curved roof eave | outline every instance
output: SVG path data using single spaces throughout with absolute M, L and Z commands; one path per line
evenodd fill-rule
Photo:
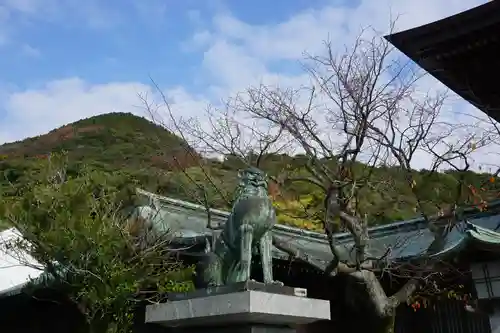
M 463 233 L 462 237 L 441 251 L 430 256 L 431 258 L 436 259 L 445 258 L 464 250 L 470 246 L 475 246 L 479 248 L 487 248 L 490 250 L 500 250 L 500 233 L 490 229 L 482 227 L 474 223 L 466 222 L 466 229 Z M 398 258 L 398 261 L 410 260 L 419 257 L 418 253 L 417 255 L 402 257 Z
M 180 210 L 185 214 L 190 214 L 197 215 L 202 218 L 207 218 L 207 211 L 204 206 L 181 200 L 159 195 L 137 188 L 137 193 L 146 198 L 150 204 L 161 206 L 166 209 Z M 395 222 L 388 224 L 369 228 L 370 236 L 375 238 L 424 228 L 425 219 L 421 217 L 408 220 Z M 293 236 L 300 236 L 306 239 L 317 240 L 327 243 L 327 236 L 323 233 L 311 231 L 289 226 L 278 224 L 274 227 L 278 234 Z M 210 211 L 211 218 L 215 220 L 214 230 L 224 224 L 230 212 L 211 208 Z M 334 238 L 339 242 L 343 243 L 352 241 L 352 235 L 349 233 L 337 233 Z M 490 209 L 500 208 L 500 199 L 489 204 Z M 467 216 L 475 214 L 475 208 L 469 208 L 464 211 Z
M 464 35 L 474 31 L 480 30 L 491 25 L 491 24 L 499 21 L 498 12 L 500 5 L 499 1 L 490 1 L 485 3 L 436 21 L 385 36 L 383 37 L 390 42 L 401 51 L 406 54 L 411 58 L 415 57 L 417 52 L 423 49 L 458 36 Z
M 469 239 L 476 245 L 480 247 L 487 247 L 491 249 L 494 248 L 500 250 L 500 233 L 494 230 L 489 229 L 470 223 L 469 222 L 466 232 Z
M 489 55 L 496 54 L 497 37 L 500 24 L 500 1 L 489 1 L 483 4 L 462 12 L 431 23 L 385 36 L 384 38 L 431 75 L 464 99 L 482 111 L 489 114 L 498 121 L 500 120 L 499 103 L 495 93 L 488 90 L 489 85 L 483 86 L 482 81 L 489 81 L 484 77 L 490 75 L 493 79 L 497 76 L 494 68 L 498 67 L 494 61 L 486 60 Z M 471 64 L 471 57 L 475 57 L 474 66 L 483 65 L 484 73 L 479 74 L 477 69 L 467 71 L 467 63 Z M 474 51 L 477 47 L 482 48 L 480 52 Z M 489 45 L 489 51 L 485 45 Z
M 168 209 L 181 210 L 185 213 L 196 215 L 207 218 L 208 216 L 206 207 L 186 201 L 181 200 L 155 194 L 138 188 L 136 189 L 137 193 L 149 199 L 149 203 L 155 206 L 160 206 Z M 321 241 L 327 241 L 326 235 L 322 233 L 311 231 L 285 225 L 277 224 L 274 228 L 279 234 L 301 236 Z M 210 208 L 210 216 L 213 220 L 212 227 L 215 229 L 220 228 L 226 221 L 230 214 L 228 211 Z

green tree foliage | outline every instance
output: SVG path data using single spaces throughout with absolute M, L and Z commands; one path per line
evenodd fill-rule
M 214 208 L 227 209 L 231 206 L 232 193 L 236 185 L 238 169 L 245 166 L 236 156 L 229 156 L 223 161 L 203 159 L 178 137 L 146 120 L 129 114 L 115 113 L 86 119 L 63 127 L 42 136 L 0 146 L 0 229 L 15 225 L 25 237 L 12 245 L 21 254 L 26 252 L 35 258 L 47 269 L 44 282 L 62 288 L 85 316 L 93 332 L 129 332 L 136 306 L 145 299 L 156 300 L 163 291 L 191 289 L 192 268 L 182 266 L 171 257 L 163 244 L 159 243 L 145 249 L 136 246 L 138 239 L 126 228 L 124 209 L 134 205 L 135 188 L 140 187 L 160 194 L 194 202 Z M 483 206 L 485 201 L 498 198 L 499 186 L 495 177 L 488 173 L 411 171 L 413 186 L 408 186 L 407 175 L 399 169 L 381 166 L 372 170 L 371 184 L 361 189 L 356 201 L 358 214 L 366 217 L 371 226 L 411 218 L 423 212 L 416 209 L 416 197 L 420 199 L 421 208 L 427 213 L 435 213 L 454 203 Z M 261 166 L 275 181 L 269 189 L 276 207 L 279 223 L 322 232 L 324 215 L 324 192 L 308 181 L 278 182 L 282 174 L 288 178 L 307 178 L 310 174 L 306 166 L 308 157 L 267 154 L 262 157 Z M 457 200 L 457 183 L 466 184 Z M 336 160 L 319 161 L 326 165 L 335 165 Z M 352 170 L 365 169 L 365 165 L 355 164 Z M 340 231 L 340 223 L 336 223 L 336 231 Z M 66 150 L 66 155 L 54 154 Z
M 146 300 L 155 301 L 166 291 L 185 291 L 192 288 L 190 267 L 183 267 L 169 254 L 166 244 L 161 241 L 147 248 L 137 246 L 138 241 L 127 229 L 126 217 L 121 210 L 134 200 L 127 175 L 106 173 L 101 171 L 81 170 L 77 178 L 66 175 L 66 156 L 53 154 L 50 159 L 39 163 L 40 174 L 22 186 L 23 196 L 6 196 L 0 206 L 0 214 L 8 224 L 17 228 L 24 237 L 10 245 L 12 250 L 17 252 L 22 260 L 26 253 L 35 258 L 46 271 L 42 282 L 63 290 L 78 307 L 87 320 L 91 332 L 129 332 L 134 319 L 133 315 L 138 304 Z M 26 258 L 25 265 L 31 265 Z

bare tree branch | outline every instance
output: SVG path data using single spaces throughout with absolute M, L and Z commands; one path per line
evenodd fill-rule
M 300 182 L 310 184 L 322 192 L 323 206 L 320 212 L 309 215 L 305 206 L 303 219 L 320 218 L 332 256 L 331 262 L 321 261 L 274 236 L 273 243 L 280 250 L 330 275 L 345 274 L 364 285 L 370 302 L 380 318 L 392 317 L 397 307 L 432 279 L 437 262 L 433 255 L 443 250 L 447 235 L 463 218 L 459 207 L 465 203 L 464 194 L 468 188 L 464 177 L 455 178 L 453 197 L 446 206 L 434 207 L 421 196 L 424 183 L 447 168 L 462 175 L 471 169 L 471 153 L 492 143 L 491 131 L 486 133 L 473 125 L 454 123 L 442 113 L 447 100 L 447 93 L 424 93 L 417 88 L 423 74 L 395 55 L 391 46 L 375 32 L 365 29 L 350 47 L 339 53 L 330 41 L 325 42 L 324 52 L 318 55 L 307 55 L 303 65 L 311 81 L 299 87 L 280 87 L 262 84 L 248 89 L 227 101 L 222 108 L 207 108 L 206 118 L 190 119 L 171 118 L 188 142 L 197 144 L 199 151 L 238 159 L 244 165 L 261 166 L 266 156 L 283 154 L 300 156 L 306 162 L 299 168 L 285 169 L 273 178 L 279 186 L 286 187 Z M 428 248 L 416 259 L 404 264 L 395 261 L 391 256 L 393 248 L 389 247 L 378 258 L 372 254 L 368 229 L 370 221 L 365 203 L 366 193 L 376 193 L 383 198 L 379 208 L 383 211 L 393 204 L 412 205 L 416 214 L 423 218 L 434 238 Z M 379 281 L 380 274 L 388 272 L 406 279 L 406 283 L 393 295 L 386 295 Z M 349 258 L 342 257 L 344 252 L 335 235 L 337 221 L 352 235 L 354 256 Z M 419 174 L 413 169 L 415 162 L 423 158 L 429 159 L 427 171 Z M 405 202 L 396 202 L 402 182 L 411 198 Z M 382 178 L 377 174 L 381 168 L 389 169 L 394 178 Z M 416 240 L 405 240 L 399 246 L 406 244 Z

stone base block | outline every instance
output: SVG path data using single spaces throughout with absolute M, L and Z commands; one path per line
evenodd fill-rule
M 217 326 L 200 327 L 202 326 L 171 328 L 172 332 L 175 333 L 179 332 L 180 333 L 296 333 L 296 329 L 292 327 L 288 326 L 265 325 L 261 324 L 241 324 L 239 325 Z
M 198 332 L 202 329 L 204 333 L 220 332 L 235 333 L 281 333 L 292 332 L 291 327 L 300 324 L 305 324 L 317 321 L 330 319 L 330 306 L 328 301 L 261 291 L 247 290 L 237 292 L 218 294 L 202 297 L 188 298 L 155 305 L 149 305 L 146 309 L 146 323 L 159 324 L 168 327 L 182 328 L 182 332 Z

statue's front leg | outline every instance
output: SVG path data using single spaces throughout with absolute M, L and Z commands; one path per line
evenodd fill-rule
M 240 227 L 240 233 L 241 237 L 240 244 L 240 270 L 237 278 L 238 282 L 242 282 L 249 281 L 251 276 L 252 249 L 253 235 L 253 229 L 252 225 L 248 224 L 242 224 Z
M 283 283 L 279 281 L 274 281 L 273 278 L 272 250 L 272 231 L 267 231 L 261 239 L 259 246 L 260 250 L 261 261 L 263 272 L 263 279 L 264 283 L 269 284 L 274 284 L 283 285 Z

